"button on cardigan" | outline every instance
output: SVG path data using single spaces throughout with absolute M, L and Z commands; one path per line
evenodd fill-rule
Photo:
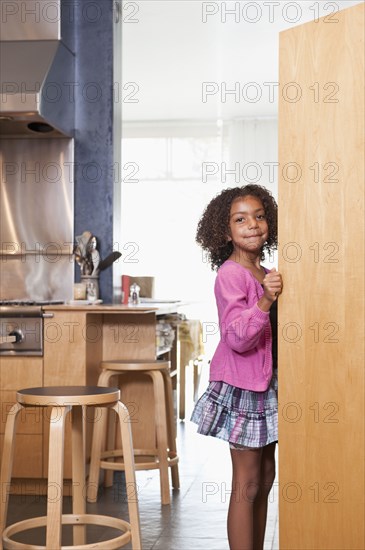
M 222 381 L 239 388 L 257 391 L 264 391 L 268 388 L 272 375 L 272 337 L 269 312 L 262 311 L 256 304 L 264 292 L 262 287 L 250 271 L 234 261 L 226 260 L 218 270 L 214 289 L 218 311 L 220 331 L 220 340 L 211 362 L 210 369 L 210 381 Z

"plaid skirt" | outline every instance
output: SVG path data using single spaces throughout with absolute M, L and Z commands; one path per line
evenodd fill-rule
M 208 387 L 204 394 L 200 397 L 195 406 L 190 420 L 198 425 L 198 433 L 215 437 L 227 441 L 231 444 L 257 448 L 265 446 L 278 440 L 277 370 L 276 368 L 267 391 L 257 392 L 241 389 L 220 381 L 210 382 Z

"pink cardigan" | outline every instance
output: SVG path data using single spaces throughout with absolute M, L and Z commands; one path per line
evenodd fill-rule
M 272 375 L 272 340 L 269 313 L 263 311 L 257 306 L 257 302 L 263 294 L 263 288 L 250 271 L 234 261 L 228 260 L 218 270 L 215 285 L 215 294 L 218 311 L 220 330 L 220 340 L 210 365 L 210 381 L 222 381 L 239 388 L 257 391 L 264 391 L 268 388 Z

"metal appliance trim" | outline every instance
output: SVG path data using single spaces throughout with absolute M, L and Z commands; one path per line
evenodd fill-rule
M 5 318 L 42 318 L 43 312 L 40 306 L 34 305 L 25 306 L 9 305 L 2 305 L 0 308 L 0 319 Z

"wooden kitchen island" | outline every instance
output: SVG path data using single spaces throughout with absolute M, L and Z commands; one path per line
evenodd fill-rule
M 0 357 L 0 389 L 2 413 L 0 438 L 1 448 L 7 411 L 15 400 L 15 391 L 27 387 L 65 385 L 97 385 L 101 361 L 118 359 L 131 360 L 139 359 L 156 360 L 156 319 L 176 313 L 180 302 L 164 304 L 142 304 L 137 306 L 109 305 L 52 305 L 43 307 L 46 317 L 44 321 L 44 357 Z M 48 450 L 48 421 L 47 408 L 41 416 L 39 410 L 29 410 L 18 426 L 12 491 L 39 494 L 44 494 L 47 474 Z M 151 383 L 147 376 L 130 374 L 123 381 L 122 400 L 129 408 L 134 445 L 143 448 L 151 448 L 155 446 L 154 435 L 153 394 L 149 387 Z M 93 409 L 89 409 L 85 419 L 88 429 L 86 451 L 89 455 L 93 420 Z M 65 454 L 65 480 L 71 478 L 70 452 L 67 435 Z M 172 359 L 172 375 L 176 372 L 175 353 L 163 356 Z

